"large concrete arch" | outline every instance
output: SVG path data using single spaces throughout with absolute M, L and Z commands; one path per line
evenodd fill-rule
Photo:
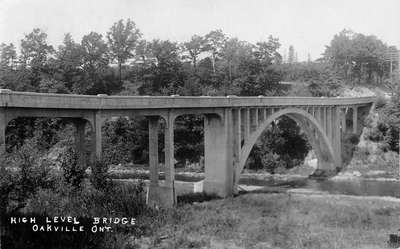
M 243 144 L 240 155 L 240 160 L 236 170 L 235 185 L 237 185 L 241 173 L 245 165 L 247 159 L 255 143 L 265 129 L 275 120 L 282 116 L 287 116 L 292 119 L 305 131 L 306 135 L 317 154 L 317 156 L 321 165 L 323 164 L 325 168 L 332 167 L 330 170 L 334 170 L 334 162 L 335 156 L 333 146 L 323 128 L 316 118 L 305 110 L 298 108 L 293 108 L 289 107 L 278 111 L 272 114 L 262 123 L 256 129 Z M 317 135 L 318 139 L 311 134 L 315 132 Z

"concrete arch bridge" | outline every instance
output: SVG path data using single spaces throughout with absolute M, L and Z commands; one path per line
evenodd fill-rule
M 342 167 L 342 139 L 346 131 L 360 135 L 363 125 L 363 121 L 375 103 L 375 97 L 347 98 L 291 97 L 239 97 L 235 96 L 219 97 L 203 96 L 199 97 L 179 96 L 126 96 L 49 94 L 18 92 L 2 89 L 0 93 L 0 153 L 5 151 L 5 135 L 7 124 L 12 120 L 19 117 L 33 117 L 64 118 L 75 124 L 76 130 L 75 138 L 80 164 L 85 162 L 84 146 L 85 128 L 87 124 L 91 127 L 91 160 L 102 157 L 101 126 L 107 119 L 118 116 L 145 116 L 149 122 L 149 154 L 150 176 L 149 199 L 151 203 L 167 206 L 173 205 L 176 201 L 174 190 L 174 123 L 177 116 L 189 114 L 199 114 L 204 116 L 205 175 L 204 192 L 214 193 L 222 197 L 232 195 L 237 189 L 238 180 L 252 148 L 259 136 L 271 122 L 284 115 L 294 120 L 304 131 L 318 158 L 318 171 L 323 175 L 331 175 Z M 158 180 L 159 165 L 158 154 L 158 136 L 159 124 L 162 119 L 166 123 L 163 127 L 165 136 L 165 163 L 164 167 L 165 181 L 162 186 Z

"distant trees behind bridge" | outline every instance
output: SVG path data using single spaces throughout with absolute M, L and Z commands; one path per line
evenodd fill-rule
M 134 22 L 129 19 L 125 21 L 121 20 L 113 24 L 105 36 L 94 31 L 83 36 L 80 42 L 75 41 L 71 35 L 67 32 L 61 45 L 57 48 L 47 43 L 47 35 L 42 29 L 35 29 L 30 33 L 25 35 L 19 45 L 20 49 L 17 53 L 15 44 L 1 44 L 0 87 L 15 90 L 24 91 L 87 94 L 105 93 L 110 94 L 126 94 L 135 95 L 139 94 L 156 95 L 178 94 L 183 95 L 225 95 L 229 94 L 248 95 L 268 95 L 280 93 L 278 83 L 282 77 L 271 66 L 275 64 L 280 64 L 282 60 L 281 56 L 278 52 L 280 45 L 279 40 L 270 36 L 265 40 L 254 44 L 228 36 L 220 30 L 214 30 L 203 36 L 193 35 L 188 41 L 180 43 L 167 40 L 154 40 L 150 41 L 143 39 L 141 32 Z

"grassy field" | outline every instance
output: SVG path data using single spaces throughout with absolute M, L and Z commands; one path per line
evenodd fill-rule
M 151 236 L 138 239 L 131 237 L 126 248 L 225 248 L 229 249 L 242 248 L 257 248 L 261 249 L 272 248 L 314 248 L 318 249 L 329 248 L 365 248 L 389 248 L 387 243 L 390 233 L 396 233 L 400 226 L 400 201 L 386 198 L 340 196 L 330 195 L 274 194 L 253 194 L 242 195 L 234 198 L 216 200 L 200 203 L 182 205 L 175 209 L 162 212 L 164 217 L 159 217 L 158 225 L 154 227 Z

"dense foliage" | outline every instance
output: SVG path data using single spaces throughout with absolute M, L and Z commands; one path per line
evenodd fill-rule
M 372 139 L 379 141 L 383 141 L 385 145 L 384 150 L 390 150 L 400 152 L 399 141 L 400 143 L 400 87 L 396 93 L 396 94 L 392 96 L 391 100 L 385 105 L 380 108 L 381 112 L 380 111 L 381 115 L 379 116 L 378 125 L 373 134 Z

